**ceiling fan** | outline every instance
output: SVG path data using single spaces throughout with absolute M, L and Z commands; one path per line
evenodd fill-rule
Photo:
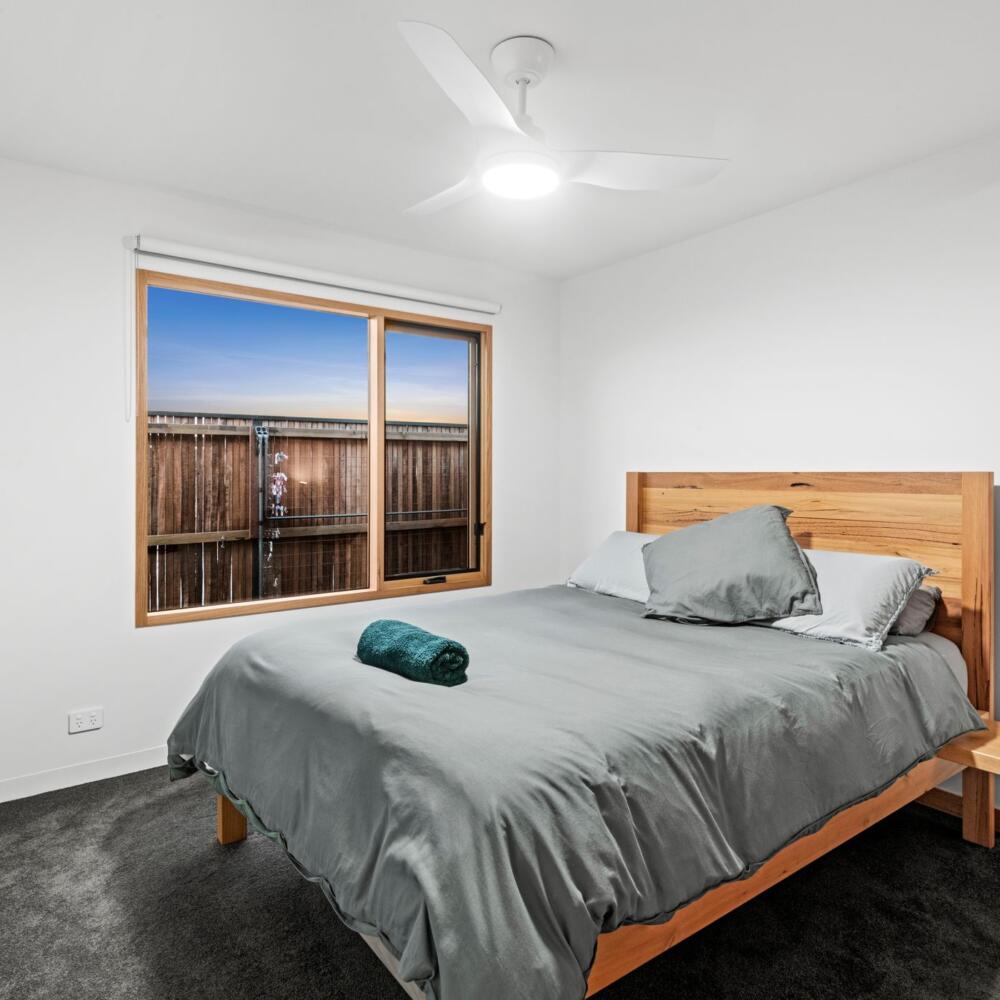
M 564 181 L 626 191 L 656 191 L 672 187 L 703 183 L 714 178 L 729 160 L 712 157 L 613 151 L 556 151 L 546 146 L 544 134 L 527 113 L 527 92 L 543 80 L 554 62 L 554 49 L 546 40 L 531 36 L 516 36 L 500 42 L 491 51 L 491 61 L 504 83 L 516 92 L 515 111 L 511 110 L 450 34 L 435 25 L 414 21 L 400 21 L 398 26 L 405 39 L 429 73 L 477 131 L 480 150 L 472 170 L 456 184 L 406 209 L 408 213 L 427 214 L 453 205 L 485 189 L 504 198 L 531 199 L 549 194 Z

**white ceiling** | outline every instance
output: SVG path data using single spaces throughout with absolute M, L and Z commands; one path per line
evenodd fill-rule
M 173 0 L 169 3 L 140 0 L 5 0 L 0 6 L 0 155 L 112 177 L 138 180 L 329 223 L 340 230 L 555 276 L 574 274 L 697 234 L 1000 128 L 1000 4 L 995 0 L 444 0 Z M 394 24 L 403 17 L 445 26 L 485 72 L 493 43 L 518 32 L 544 35 L 557 49 L 556 69 L 532 97 L 532 112 L 554 147 L 639 150 L 729 156 L 733 164 L 708 186 L 659 194 L 631 194 L 570 186 L 539 202 L 511 203 L 483 195 L 431 217 L 404 216 L 401 209 L 460 179 L 475 153 L 471 130 L 408 49 Z

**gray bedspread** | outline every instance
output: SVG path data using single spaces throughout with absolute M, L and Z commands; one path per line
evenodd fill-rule
M 468 684 L 451 688 L 415 683 L 353 659 L 360 628 L 374 615 L 336 611 L 248 637 L 235 645 L 212 670 L 169 738 L 174 777 L 208 767 L 280 838 L 299 867 L 318 881 L 341 917 L 355 930 L 378 934 L 400 961 L 400 973 L 440 1000 L 580 1000 L 599 934 L 627 922 L 656 922 L 721 882 L 747 876 L 786 843 L 820 825 L 838 810 L 877 792 L 953 737 L 982 725 L 943 658 L 928 645 L 894 638 L 881 654 L 762 628 L 683 625 L 642 618 L 640 604 L 558 586 L 503 595 L 406 608 L 401 617 L 464 643 L 471 656 Z

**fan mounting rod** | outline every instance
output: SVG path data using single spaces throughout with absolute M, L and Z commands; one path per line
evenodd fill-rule
M 491 61 L 504 83 L 517 90 L 517 113 L 520 118 L 526 115 L 527 89 L 541 83 L 552 66 L 556 51 L 549 42 L 536 36 L 515 36 L 499 42 L 491 51 Z

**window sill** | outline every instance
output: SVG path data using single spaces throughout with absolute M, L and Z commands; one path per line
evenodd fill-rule
M 389 598 L 491 586 L 491 577 L 488 569 L 475 572 L 451 575 L 441 584 L 424 584 L 420 579 L 386 580 L 379 588 L 270 599 L 264 599 L 228 604 L 150 612 L 144 609 L 136 610 L 136 628 L 242 616 L 297 609 L 356 603 Z

